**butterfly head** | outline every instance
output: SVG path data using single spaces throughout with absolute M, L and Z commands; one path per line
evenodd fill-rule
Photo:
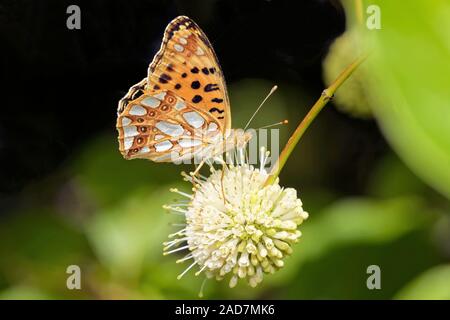
M 236 148 L 241 149 L 239 148 L 244 148 L 249 141 L 252 137 L 252 134 L 241 129 L 230 129 L 225 132 L 222 152 L 226 152 Z

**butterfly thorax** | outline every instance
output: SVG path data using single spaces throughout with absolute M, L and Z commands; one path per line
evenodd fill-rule
M 215 157 L 234 149 L 240 149 L 245 147 L 248 142 L 252 137 L 252 134 L 249 132 L 245 132 L 241 129 L 229 129 L 223 134 L 219 134 L 211 138 L 208 144 L 212 147 L 206 149 L 207 153 L 200 156 L 207 159 Z

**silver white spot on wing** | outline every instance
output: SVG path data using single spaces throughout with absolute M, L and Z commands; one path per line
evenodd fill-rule
M 133 105 L 130 110 L 129 113 L 129 114 L 138 116 L 142 116 L 146 114 L 147 112 L 147 111 L 144 107 L 137 105 Z
M 179 99 L 175 105 L 175 109 L 177 110 L 181 110 L 185 108 L 186 107 L 186 103 L 184 101 L 180 100 Z
M 152 96 L 144 98 L 141 102 L 142 104 L 148 107 L 155 108 L 157 108 L 160 104 L 161 101 L 158 99 Z
M 181 147 L 184 148 L 188 148 L 197 146 L 202 144 L 202 142 L 201 140 L 191 139 L 180 139 L 178 142 Z
M 162 99 L 163 101 L 166 95 L 166 92 L 161 92 L 153 96 L 156 98 L 162 101 Z
M 176 44 L 175 43 L 174 48 L 175 50 L 179 52 L 181 52 L 185 49 L 184 48 L 182 45 Z
M 167 135 L 174 136 L 172 137 L 178 136 L 182 134 L 184 130 L 182 126 L 177 124 L 175 124 L 165 121 L 159 121 L 161 122 L 156 122 L 158 123 L 154 126 L 157 128 L 161 131 Z
M 139 134 L 136 126 L 125 126 L 127 127 L 123 127 L 124 135 L 125 139 L 127 137 L 131 137 L 135 136 Z
M 205 54 L 202 48 L 201 47 L 197 47 L 195 54 L 198 55 L 204 55 Z
M 124 127 L 129 125 L 132 121 L 131 119 L 126 117 L 122 117 L 121 122 L 122 126 Z
M 125 138 L 124 141 L 124 149 L 127 150 L 131 148 L 133 144 L 134 138 L 130 137 L 132 138 Z
M 217 130 L 218 128 L 217 124 L 213 122 L 211 122 L 208 127 L 207 131 L 212 132 Z
M 186 39 L 182 37 L 180 37 L 179 40 L 180 43 L 184 45 L 186 45 L 188 43 Z
M 190 126 L 196 129 L 201 127 L 204 123 L 205 121 L 203 117 L 196 112 L 194 111 L 190 112 L 187 112 L 182 115 L 183 117 Z
M 139 154 L 143 154 L 148 153 L 150 152 L 150 148 L 147 146 L 145 146 L 141 148 L 139 152 Z
M 165 141 L 158 143 L 154 145 L 156 150 L 156 152 L 163 152 L 171 149 L 173 145 L 170 141 L 166 140 Z
M 160 140 L 165 137 L 164 136 L 164 135 L 157 134 L 157 136 L 156 134 L 154 140 L 155 138 L 155 142 L 156 141 Z

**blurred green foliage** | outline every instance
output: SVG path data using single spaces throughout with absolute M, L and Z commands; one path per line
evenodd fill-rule
M 450 2 L 446 0 L 428 1 L 424 0 L 406 1 L 377 0 L 369 3 L 380 6 L 382 29 L 361 33 L 361 41 L 367 42 L 372 51 L 371 57 L 367 60 L 366 87 L 372 109 L 386 137 L 401 158 L 415 173 L 448 198 L 450 198 L 450 76 L 450 40 L 448 32 L 450 28 Z
M 242 283 L 230 290 L 225 282 L 208 281 L 205 288 L 205 298 L 346 299 L 450 299 L 450 207 L 447 199 L 436 193 L 426 183 L 448 196 L 450 179 L 449 170 L 450 141 L 448 103 L 448 58 L 449 42 L 444 33 L 449 22 L 449 7 L 443 1 L 425 2 L 374 1 L 382 8 L 383 29 L 377 33 L 376 45 L 385 49 L 375 55 L 377 60 L 367 69 L 381 79 L 375 85 L 369 84 L 371 107 L 389 141 L 400 157 L 388 150 L 378 157 L 358 195 L 351 195 L 321 182 L 334 179 L 333 163 L 346 152 L 341 146 L 323 142 L 339 138 L 341 127 L 327 128 L 328 115 L 320 116 L 311 130 L 315 134 L 306 135 L 287 165 L 281 184 L 296 187 L 310 217 L 301 227 L 303 237 L 281 271 L 269 276 L 255 290 Z M 191 167 L 152 163 L 144 160 L 124 161 L 118 152 L 115 132 L 112 130 L 94 139 L 75 154 L 71 161 L 47 179 L 35 182 L 21 194 L 22 205 L 2 218 L 0 225 L 0 299 L 196 299 L 203 279 L 189 272 L 182 280 L 175 279 L 187 266 L 174 263 L 181 255 L 162 256 L 162 245 L 168 234 L 178 230 L 170 224 L 180 222 L 183 218 L 166 214 L 161 206 L 176 197 L 168 191 L 171 186 L 187 191 L 191 187 L 181 179 L 179 172 Z M 254 128 L 285 119 L 301 119 L 314 97 L 305 96 L 298 87 L 283 83 L 279 91 L 255 120 Z M 242 126 L 271 87 L 271 82 L 255 79 L 245 79 L 230 86 L 234 127 Z M 66 267 L 73 264 L 80 265 L 82 272 L 82 290 L 67 290 L 66 285 Z M 367 267 L 374 264 L 381 267 L 381 290 L 367 290 Z M 281 141 L 286 141 L 296 123 L 281 129 Z M 426 48 L 427 58 L 423 58 L 418 48 Z M 347 164 L 357 175 L 357 167 L 352 163 Z
M 437 266 L 426 271 L 418 277 L 409 283 L 397 294 L 396 299 L 441 299 L 450 300 L 450 288 L 449 284 L 450 274 L 450 264 Z
M 359 36 L 359 32 L 358 28 L 351 28 L 345 32 L 333 42 L 326 57 L 323 62 L 323 76 L 326 87 L 330 85 L 344 69 L 348 65 L 357 59 L 360 55 L 364 53 L 363 43 Z M 364 119 L 373 117 L 367 95 L 364 92 L 365 77 L 368 75 L 363 68 L 359 68 L 353 72 L 352 76 L 343 83 L 341 87 L 334 95 L 334 105 L 341 111 L 351 116 Z

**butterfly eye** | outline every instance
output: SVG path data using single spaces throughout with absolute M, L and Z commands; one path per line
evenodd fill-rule
M 142 144 L 143 142 L 143 138 L 139 137 L 137 140 L 138 145 L 139 144 Z
M 147 128 L 145 127 L 140 127 L 139 130 L 144 133 L 145 132 L 147 131 Z
M 144 119 L 142 118 L 137 118 L 137 122 L 140 123 L 144 122 Z

